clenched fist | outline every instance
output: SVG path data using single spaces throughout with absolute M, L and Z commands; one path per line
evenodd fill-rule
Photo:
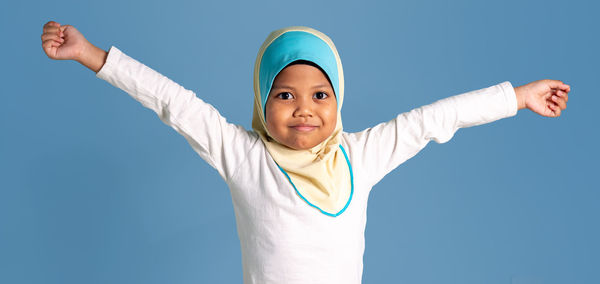
M 80 63 L 96 73 L 101 69 L 105 62 L 108 54 L 109 53 L 95 46 L 85 39 L 85 37 L 74 27 L 70 25 L 61 25 L 54 21 L 48 21 L 43 28 L 43 33 L 41 37 L 42 41 L 42 46 L 47 56 L 52 59 L 59 60 L 74 60 Z
M 84 52 L 86 47 L 89 43 L 81 33 L 74 27 L 70 25 L 61 25 L 54 21 L 48 21 L 43 27 L 43 33 L 41 36 L 42 46 L 47 56 L 52 59 L 59 60 L 78 60 Z

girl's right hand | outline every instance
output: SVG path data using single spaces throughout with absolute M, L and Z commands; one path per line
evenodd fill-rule
M 78 60 L 84 52 L 89 43 L 81 33 L 74 27 L 70 25 L 60 25 L 58 22 L 50 21 L 43 26 L 43 33 L 41 36 L 42 46 L 47 56 L 52 59 L 59 60 Z

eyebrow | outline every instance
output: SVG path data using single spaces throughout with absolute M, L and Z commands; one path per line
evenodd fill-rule
M 293 87 L 286 85 L 273 85 L 272 89 L 294 89 Z M 314 85 L 313 88 L 320 88 L 329 87 L 329 85 L 324 83 L 322 84 Z

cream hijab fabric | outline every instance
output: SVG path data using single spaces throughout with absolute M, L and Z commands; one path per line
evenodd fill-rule
M 334 217 L 342 214 L 349 204 L 353 193 L 353 184 L 352 169 L 345 151 L 340 144 L 340 139 L 342 131 L 341 110 L 344 94 L 344 77 L 340 57 L 331 39 L 324 34 L 312 28 L 301 26 L 293 26 L 276 30 L 270 33 L 259 50 L 254 69 L 254 91 L 255 95 L 252 127 L 259 135 L 274 160 L 293 186 L 300 198 L 326 215 Z M 328 76 L 336 94 L 337 104 L 337 124 L 332 134 L 325 140 L 313 148 L 305 150 L 296 150 L 279 143 L 267 131 L 264 108 L 274 79 L 278 73 L 290 63 L 297 60 L 308 60 L 320 66 Z

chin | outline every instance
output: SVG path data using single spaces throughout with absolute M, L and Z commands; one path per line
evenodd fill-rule
M 297 150 L 306 150 L 310 149 L 315 146 L 319 144 L 310 143 L 296 142 L 297 143 L 290 144 L 286 144 L 287 147 Z

